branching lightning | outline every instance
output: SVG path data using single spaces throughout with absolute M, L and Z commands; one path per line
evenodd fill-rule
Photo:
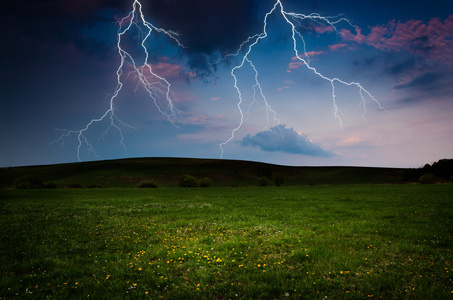
M 271 113 L 277 123 L 279 123 L 275 112 L 271 107 L 265 97 L 258 79 L 258 71 L 249 56 L 253 49 L 259 42 L 267 37 L 267 25 L 268 17 L 274 13 L 279 8 L 280 14 L 291 28 L 293 44 L 293 48 L 296 58 L 302 62 L 306 67 L 319 77 L 331 83 L 334 116 L 342 126 L 342 121 L 336 101 L 335 84 L 340 84 L 348 86 L 353 86 L 357 88 L 361 100 L 360 105 L 363 109 L 363 118 L 365 121 L 366 109 L 366 101 L 364 95 L 366 95 L 378 105 L 379 109 L 383 109 L 378 100 L 374 97 L 358 82 L 346 82 L 338 78 L 331 78 L 326 76 L 321 73 L 314 67 L 310 65 L 310 60 L 306 50 L 306 44 L 301 32 L 297 30 L 297 25 L 302 27 L 302 21 L 308 20 L 320 24 L 331 27 L 337 32 L 336 24 L 340 22 L 345 22 L 352 26 L 349 20 L 338 16 L 334 17 L 323 17 L 315 13 L 307 15 L 285 11 L 281 0 L 277 0 L 271 10 L 265 15 L 263 28 L 262 32 L 247 38 L 240 46 L 236 53 L 225 56 L 224 59 L 228 57 L 237 57 L 244 52 L 239 64 L 232 68 L 230 73 L 234 80 L 234 87 L 238 94 L 239 100 L 237 106 L 241 117 L 238 126 L 232 130 L 231 135 L 226 141 L 220 144 L 221 159 L 224 153 L 223 147 L 235 138 L 235 133 L 242 127 L 244 120 L 244 115 L 241 106 L 243 102 L 243 96 L 241 90 L 238 86 L 238 80 L 236 75 L 236 71 L 240 70 L 247 64 L 251 66 L 255 73 L 255 80 L 254 91 L 256 87 L 265 103 L 265 108 L 267 112 L 267 121 L 266 126 L 268 126 L 269 116 Z M 299 54 L 298 40 L 302 44 L 303 54 Z
M 149 54 L 147 48 L 147 41 L 153 31 L 163 35 L 172 40 L 180 47 L 184 47 L 180 41 L 178 33 L 160 28 L 146 21 L 145 17 L 142 11 L 142 5 L 138 0 L 134 0 L 131 10 L 127 16 L 118 21 L 119 27 L 117 34 L 117 47 L 120 58 L 120 63 L 116 71 L 117 83 L 116 87 L 109 101 L 109 107 L 101 117 L 92 119 L 85 127 L 79 130 L 60 130 L 63 132 L 59 138 L 50 144 L 59 143 L 63 145 L 65 140 L 71 136 L 76 135 L 78 140 L 77 155 L 78 160 L 81 161 L 80 153 L 83 146 L 87 147 L 89 153 L 96 155 L 94 148 L 87 136 L 88 130 L 96 123 L 107 121 L 109 125 L 99 138 L 101 139 L 111 130 L 116 130 L 120 137 L 120 142 L 125 151 L 124 137 L 121 128 L 125 126 L 129 126 L 119 119 L 116 114 L 115 101 L 123 87 L 123 83 L 122 78 L 126 62 L 132 68 L 132 72 L 138 80 L 137 85 L 142 87 L 147 93 L 160 113 L 166 116 L 172 124 L 174 124 L 172 119 L 178 112 L 174 105 L 174 99 L 171 89 L 171 84 L 164 78 L 154 72 L 149 61 Z M 133 26 L 141 32 L 142 38 L 140 45 L 145 54 L 143 64 L 137 64 L 132 55 L 122 47 L 122 39 Z M 164 108 L 160 102 L 166 103 Z

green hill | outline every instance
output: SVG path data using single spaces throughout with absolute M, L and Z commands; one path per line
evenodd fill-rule
M 399 180 L 406 169 L 392 168 L 357 167 L 297 167 L 276 165 L 249 161 L 206 159 L 176 158 L 133 158 L 129 159 L 110 160 L 64 164 L 0 168 L 0 188 L 12 188 L 15 179 L 23 176 L 30 175 L 40 178 L 45 182 L 54 182 L 59 188 L 74 184 L 78 184 L 84 187 L 94 186 L 111 187 L 135 187 L 140 181 L 153 180 L 160 187 L 169 187 L 176 186 L 183 175 L 188 174 L 198 178 L 208 177 L 212 179 L 212 186 L 246 186 L 257 185 L 258 177 L 271 177 L 278 172 L 284 174 L 286 179 L 285 185 L 339 184 L 366 184 L 395 183 Z

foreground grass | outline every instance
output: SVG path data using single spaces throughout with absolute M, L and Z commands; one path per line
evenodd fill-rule
M 453 185 L 376 185 L 372 186 L 327 186 L 272 188 L 148 189 L 17 190 L 0 190 L 0 299 L 49 297 L 59 299 L 80 298 L 111 299 L 136 298 L 147 299 L 265 299 L 320 298 L 349 299 L 375 297 L 386 298 L 445 299 L 453 294 L 452 252 Z

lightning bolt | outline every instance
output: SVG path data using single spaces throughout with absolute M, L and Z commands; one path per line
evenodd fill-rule
M 127 150 L 124 142 L 124 136 L 121 128 L 125 126 L 129 126 L 119 119 L 116 114 L 115 101 L 124 86 L 122 79 L 127 64 L 133 70 L 126 76 L 134 75 L 138 80 L 137 87 L 141 87 L 145 90 L 160 113 L 166 116 L 171 123 L 175 125 L 172 119 L 178 112 L 174 105 L 174 98 L 171 88 L 171 84 L 165 78 L 160 76 L 153 71 L 149 59 L 149 55 L 147 47 L 147 41 L 153 31 L 163 35 L 174 42 L 180 47 L 185 47 L 179 40 L 179 34 L 173 31 L 160 28 L 147 21 L 146 20 L 142 10 L 142 4 L 137 0 L 135 0 L 128 15 L 124 17 L 118 22 L 119 26 L 117 33 L 117 48 L 120 59 L 120 63 L 116 71 L 117 83 L 114 91 L 109 100 L 109 107 L 101 117 L 92 119 L 84 128 L 77 130 L 59 129 L 63 132 L 58 139 L 54 140 L 51 144 L 58 143 L 64 144 L 65 140 L 72 136 L 76 136 L 78 141 L 77 154 L 78 161 L 81 161 L 80 154 L 82 147 L 86 146 L 89 153 L 96 155 L 94 147 L 88 139 L 87 134 L 90 129 L 94 124 L 106 121 L 109 124 L 99 139 L 103 139 L 109 131 L 114 130 L 119 134 L 121 144 L 125 151 Z M 140 33 L 141 39 L 140 47 L 144 52 L 143 64 L 138 64 L 131 54 L 122 47 L 123 37 L 135 27 Z
M 243 96 L 241 90 L 238 86 L 238 79 L 235 73 L 246 65 L 252 67 L 255 73 L 255 82 L 254 91 L 257 87 L 264 102 L 267 114 L 266 127 L 268 126 L 269 118 L 270 113 L 274 116 L 274 120 L 279 123 L 276 114 L 267 101 L 264 95 L 258 80 L 258 72 L 253 62 L 249 57 L 253 49 L 259 42 L 267 37 L 267 21 L 269 16 L 279 9 L 281 15 L 284 19 L 291 29 L 291 34 L 295 56 L 305 66 L 316 75 L 324 80 L 330 82 L 332 94 L 332 101 L 334 116 L 342 126 L 342 120 L 339 114 L 340 110 L 336 102 L 335 84 L 340 84 L 357 88 L 360 99 L 360 105 L 363 110 L 362 117 L 366 123 L 365 117 L 366 113 L 366 105 L 365 94 L 378 105 L 379 109 L 384 110 L 379 101 L 358 82 L 346 82 L 336 77 L 332 78 L 326 76 L 321 73 L 314 67 L 310 65 L 310 60 L 306 50 L 306 44 L 302 34 L 297 29 L 296 25 L 301 26 L 303 21 L 307 20 L 322 25 L 331 27 L 338 34 L 336 24 L 340 22 L 345 22 L 353 27 L 349 20 L 345 18 L 337 16 L 333 17 L 324 17 L 316 13 L 313 13 L 308 15 L 290 12 L 286 12 L 281 1 L 277 0 L 271 10 L 266 13 L 262 32 L 249 37 L 240 45 L 236 53 L 227 55 L 216 63 L 229 57 L 237 57 L 244 52 L 239 64 L 232 68 L 230 73 L 234 80 L 234 87 L 238 94 L 239 99 L 237 106 L 240 116 L 240 123 L 232 130 L 231 135 L 228 139 L 220 144 L 221 158 L 223 158 L 224 151 L 223 147 L 235 138 L 235 133 L 242 127 L 244 120 L 244 114 L 241 106 L 243 103 Z M 302 44 L 303 54 L 299 54 L 298 46 L 298 42 Z

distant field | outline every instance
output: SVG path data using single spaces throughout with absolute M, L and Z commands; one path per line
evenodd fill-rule
M 447 299 L 453 294 L 452 256 L 453 210 L 453 184 L 433 185 L 355 185 L 227 188 L 91 189 L 21 190 L 0 190 L 0 299 L 20 298 L 31 299 L 68 299 L 72 298 L 101 299 L 354 299 L 372 298 Z
M 45 182 L 54 182 L 59 189 L 72 184 L 79 184 L 85 188 L 93 185 L 105 187 L 134 187 L 142 181 L 152 180 L 160 187 L 170 187 L 177 186 L 180 178 L 186 174 L 199 178 L 208 177 L 212 179 L 213 186 L 221 187 L 240 186 L 256 186 L 258 178 L 263 177 L 272 178 L 273 173 L 283 173 L 286 179 L 285 185 L 341 184 L 377 184 L 398 182 L 406 169 L 390 168 L 358 167 L 298 167 L 284 166 L 248 161 L 208 159 L 173 158 L 135 158 L 129 159 L 113 160 L 51 165 L 20 167 L 0 168 L 0 188 L 11 188 L 16 178 L 26 175 L 37 176 Z

